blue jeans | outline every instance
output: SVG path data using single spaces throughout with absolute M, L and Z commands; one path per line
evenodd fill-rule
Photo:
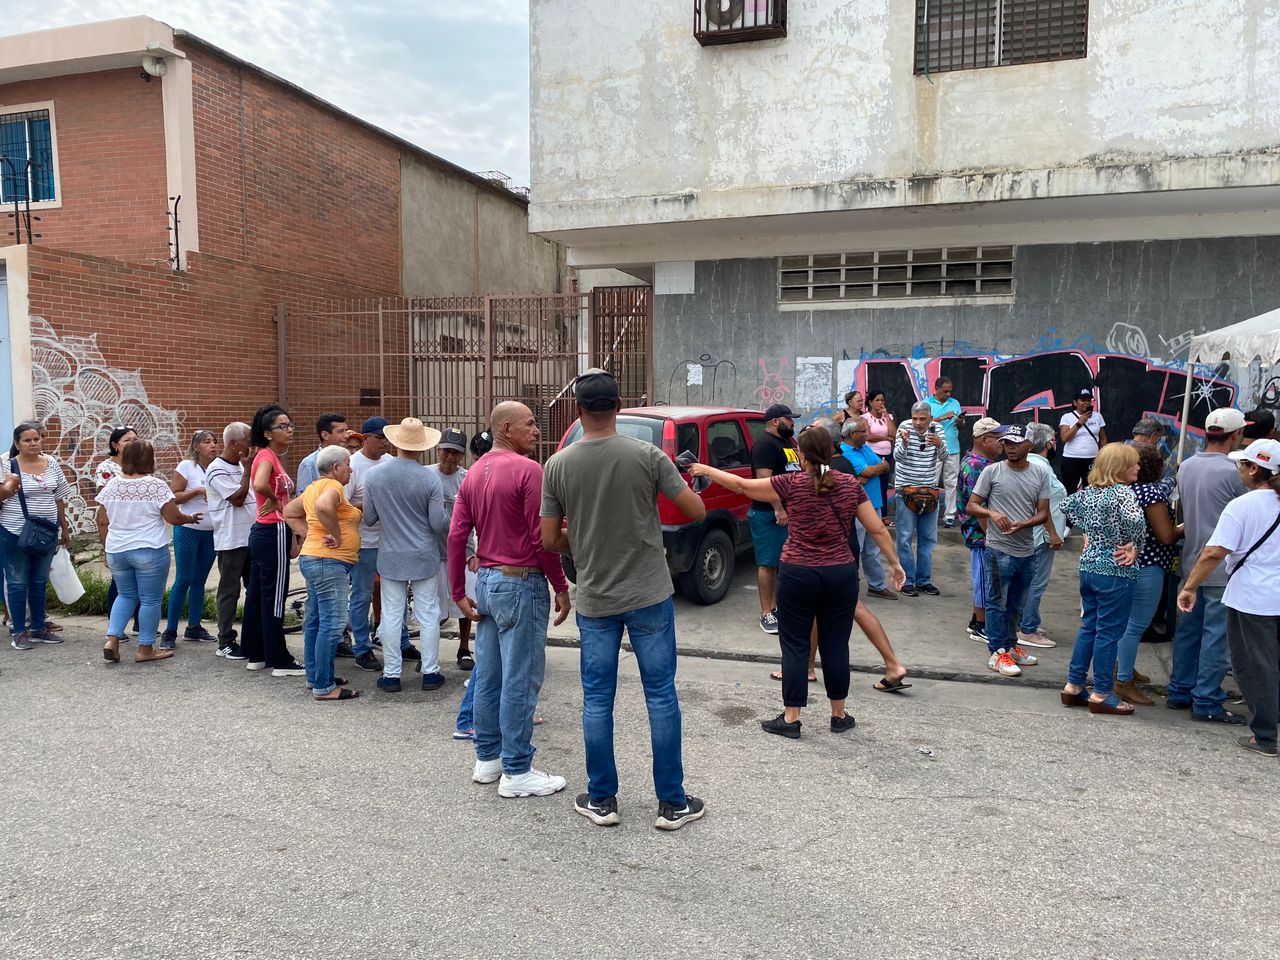
M 455 729 L 460 732 L 470 731 L 474 729 L 474 704 L 476 683 L 469 677 L 465 682 L 464 693 L 455 722 Z
M 304 664 L 308 686 L 316 696 L 326 695 L 335 688 L 334 658 L 346 623 L 349 576 L 353 565 L 333 558 L 301 556 L 298 564 L 306 582 L 308 607 L 311 612 L 304 625 Z
M 1196 603 L 1191 613 L 1182 615 L 1172 642 L 1173 667 L 1167 693 L 1169 703 L 1180 705 L 1190 702 L 1193 712 L 1204 715 L 1214 715 L 1222 710 L 1227 696 L 1221 685 L 1231 665 L 1227 636 L 1227 610 L 1222 600 L 1225 587 L 1202 587 L 1197 590 Z
M 1127 627 L 1118 644 L 1117 682 L 1132 682 L 1134 668 L 1141 638 L 1149 626 L 1163 594 L 1165 571 L 1161 566 L 1140 567 L 1133 597 Z
M 353 636 L 353 650 L 356 657 L 373 650 L 370 622 L 370 615 L 374 584 L 377 571 L 377 548 L 360 548 L 358 563 L 351 569 L 349 617 Z M 401 650 L 411 646 L 407 622 L 402 625 L 401 638 Z
M 895 499 L 896 506 L 895 519 L 897 535 L 897 549 L 900 563 L 906 575 L 905 585 L 923 586 L 932 582 L 932 556 L 937 543 L 938 508 L 919 516 L 908 508 L 903 497 L 899 494 Z M 913 540 L 918 533 L 918 548 L 913 548 Z
M 195 530 L 185 526 L 176 526 L 173 532 L 174 554 L 176 567 L 174 583 L 170 591 L 167 619 L 167 629 L 176 633 L 185 601 L 187 606 L 188 626 L 195 627 L 200 624 L 204 608 L 206 583 L 215 558 L 213 531 Z
M 880 557 L 880 549 L 874 538 L 868 535 L 861 523 L 855 521 L 860 553 L 860 560 L 862 568 L 866 575 L 868 585 L 871 589 L 880 590 L 886 590 L 886 584 L 884 572 Z
M 0 526 L 0 534 L 2 538 L 5 573 L 6 599 L 13 633 L 38 632 L 46 627 L 46 595 L 50 568 L 56 549 L 43 553 L 23 549 L 18 544 L 19 537 Z
M 659 603 L 609 617 L 594 618 L 576 614 L 580 635 L 580 669 L 583 688 L 583 728 L 589 793 L 593 799 L 600 800 L 617 795 L 618 777 L 614 753 L 614 708 L 622 633 L 625 626 L 641 676 L 650 727 L 653 781 L 658 800 L 681 807 L 686 803 L 681 752 L 681 715 L 675 687 L 676 653 L 673 600 L 669 598 Z
M 137 642 L 141 647 L 154 645 L 159 624 L 161 607 L 170 564 L 170 553 L 167 547 L 139 548 L 107 554 L 108 566 L 117 585 L 118 595 L 111 608 L 107 634 L 118 638 L 123 635 L 129 620 L 137 610 L 138 628 Z
M 545 651 L 551 598 L 545 576 L 535 573 L 522 578 L 503 575 L 498 568 L 481 568 L 477 575 L 476 606 L 482 618 L 476 626 L 476 666 L 473 671 L 475 740 L 477 758 L 483 762 L 501 758 L 504 771 L 510 777 L 530 771 L 534 751 L 532 744 L 533 721 L 545 670 Z
M 1131 607 L 1136 580 L 1081 571 L 1079 576 L 1083 613 L 1081 629 L 1074 644 L 1068 675 L 1068 684 L 1084 687 L 1092 662 L 1094 691 L 1104 697 L 1112 694 L 1118 641 L 1124 630 Z
M 1002 649 L 1011 650 L 1017 643 L 1015 631 L 1021 617 L 1021 612 L 1033 581 L 1036 559 L 1034 554 L 1024 557 L 1006 554 L 992 547 L 989 542 L 985 550 L 987 578 L 985 617 L 985 628 L 988 639 L 989 653 Z
M 1033 633 L 1040 628 L 1042 621 L 1040 611 L 1040 605 L 1049 583 L 1056 553 L 1046 543 L 1036 548 L 1034 556 L 1035 561 L 1031 584 L 1022 610 L 1021 619 L 1018 629 L 1024 633 Z

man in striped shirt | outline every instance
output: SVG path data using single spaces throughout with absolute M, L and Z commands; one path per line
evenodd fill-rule
M 898 555 L 907 577 L 900 593 L 913 598 L 921 593 L 936 597 L 940 592 L 931 582 L 933 553 L 937 543 L 939 510 L 937 500 L 939 472 L 948 455 L 942 425 L 933 421 L 930 403 L 921 401 L 913 405 L 911 420 L 899 427 L 894 446 L 896 495 L 895 516 Z M 930 491 L 932 495 L 932 506 L 925 509 Z M 913 540 L 918 540 L 918 547 L 913 550 Z

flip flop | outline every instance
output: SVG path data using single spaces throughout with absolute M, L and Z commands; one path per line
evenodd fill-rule
M 882 692 L 891 693 L 900 693 L 905 690 L 911 688 L 912 684 L 904 682 L 905 677 L 894 681 L 889 681 L 883 677 L 873 684 L 874 689 Z
M 323 696 L 312 698 L 318 702 L 335 702 L 349 700 L 359 697 L 359 691 L 354 690 L 344 687 L 337 687 L 339 692 L 337 697 Z
M 770 674 L 771 679 L 775 681 L 781 682 L 782 678 L 782 673 L 779 671 L 775 671 Z M 807 679 L 809 683 L 816 683 L 817 679 L 816 675 L 813 677 L 808 677 Z

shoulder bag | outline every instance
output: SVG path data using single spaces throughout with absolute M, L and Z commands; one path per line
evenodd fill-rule
M 18 495 L 24 519 L 23 529 L 18 538 L 18 546 L 25 551 L 44 554 L 53 552 L 58 544 L 60 529 L 58 522 L 39 517 L 34 517 L 29 514 L 22 482 L 22 475 L 15 457 L 11 462 L 11 471 L 19 477 Z

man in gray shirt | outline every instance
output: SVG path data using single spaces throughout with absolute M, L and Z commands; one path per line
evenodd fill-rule
M 990 670 L 1006 677 L 1019 676 L 1023 666 L 1035 665 L 1039 659 L 1018 645 L 1015 633 L 1036 568 L 1033 528 L 1051 522 L 1049 509 L 1050 483 L 1048 472 L 1027 459 L 1032 443 L 1021 426 L 1009 426 L 999 438 L 1006 460 L 990 464 L 983 469 L 967 502 L 966 512 L 979 520 L 985 529 L 987 561 L 986 620 Z
M 399 643 L 405 615 L 408 590 L 412 583 L 415 615 L 420 627 L 422 690 L 432 690 L 446 683 L 439 666 L 440 614 L 435 579 L 440 567 L 438 550 L 433 549 L 439 535 L 447 528 L 440 477 L 417 461 L 420 453 L 433 447 L 440 441 L 441 433 L 413 417 L 404 419 L 399 426 L 388 425 L 383 429 L 387 440 L 397 449 L 396 458 L 369 472 L 364 487 L 364 524 L 382 529 L 376 563 L 382 591 L 382 619 L 378 630 L 383 649 L 384 669 L 377 686 L 385 692 L 399 692 L 402 661 Z
M 1243 718 L 1224 708 L 1226 694 L 1221 685 L 1231 664 L 1227 638 L 1227 609 L 1222 602 L 1226 584 L 1226 565 L 1221 565 L 1198 586 L 1194 610 L 1181 616 L 1172 643 L 1173 664 L 1167 693 L 1169 709 L 1190 709 L 1193 720 L 1214 721 L 1235 725 L 1243 723 Z M 1246 492 L 1235 463 L 1226 455 L 1237 448 L 1247 422 L 1243 414 L 1232 407 L 1213 410 L 1206 419 L 1206 442 L 1204 450 L 1183 463 L 1178 473 L 1178 487 L 1185 524 L 1185 540 L 1182 555 L 1182 573 L 1189 574 L 1211 536 L 1227 503 Z
M 541 534 L 543 548 L 573 555 L 578 574 L 576 599 L 583 692 L 583 724 L 589 792 L 577 796 L 574 810 L 601 826 L 618 824 L 618 775 L 614 756 L 613 717 L 620 646 L 624 627 L 628 633 L 642 681 L 651 731 L 654 782 L 659 804 L 656 828 L 673 831 L 704 815 L 704 802 L 685 793 L 681 751 L 681 718 L 675 686 L 676 654 L 672 586 L 658 517 L 657 496 L 666 495 L 691 521 L 705 519 L 705 506 L 682 478 L 671 459 L 653 444 L 618 435 L 615 427 L 620 393 L 613 375 L 593 368 L 575 380 L 575 396 L 583 430 L 582 438 L 548 459 L 542 487 Z

